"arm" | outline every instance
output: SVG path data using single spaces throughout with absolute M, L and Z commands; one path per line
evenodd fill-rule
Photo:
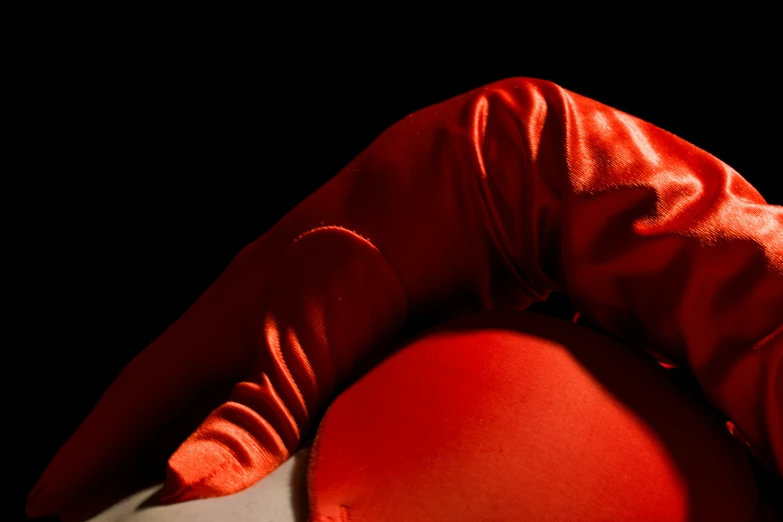
M 391 127 L 345 169 L 244 250 L 189 311 L 125 369 L 44 474 L 37 504 L 53 509 L 89 489 L 102 474 L 136 454 L 166 418 L 203 387 L 228 380 L 240 381 L 229 402 L 218 408 L 170 459 L 167 492 L 171 501 L 222 495 L 243 489 L 275 469 L 306 437 L 326 404 L 357 362 L 396 336 L 405 324 L 424 324 L 455 311 L 473 308 L 524 308 L 554 292 L 566 292 L 584 319 L 615 335 L 691 368 L 712 403 L 724 411 L 755 450 L 772 466 L 783 468 L 783 413 L 781 407 L 783 326 L 783 209 L 768 204 L 741 176 L 711 155 L 647 123 L 543 81 L 510 78 L 414 113 Z

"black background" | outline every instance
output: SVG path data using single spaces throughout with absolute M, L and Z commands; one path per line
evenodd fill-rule
M 25 496 L 56 451 L 86 415 L 119 370 L 183 312 L 243 246 L 264 232 L 291 208 L 337 172 L 388 126 L 411 112 L 483 84 L 510 76 L 540 77 L 657 124 L 721 158 L 754 184 L 771 204 L 783 204 L 779 182 L 779 85 L 775 76 L 779 57 L 763 41 L 725 41 L 639 50 L 624 40 L 582 41 L 555 46 L 558 39 L 471 42 L 471 35 L 456 31 L 432 45 L 403 50 L 397 46 L 407 38 L 403 32 L 369 40 L 366 35 L 339 43 L 328 34 L 313 36 L 291 33 L 279 39 L 213 27 L 207 22 L 193 30 L 125 28 L 118 37 L 111 25 L 100 31 L 36 33 L 18 46 L 33 53 L 19 54 L 18 71 L 10 81 L 20 89 L 12 104 L 21 116 L 14 123 L 4 195 L 9 266 L 10 342 L 5 351 L 9 409 L 5 417 L 20 456 L 13 507 L 20 515 Z

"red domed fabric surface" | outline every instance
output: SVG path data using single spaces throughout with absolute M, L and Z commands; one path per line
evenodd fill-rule
M 327 411 L 315 439 L 308 476 L 312 520 L 316 522 L 441 521 L 700 521 L 753 521 L 757 507 L 757 489 L 745 456 L 728 432 L 720 415 L 701 399 L 692 395 L 648 355 L 601 333 L 561 319 L 525 312 L 509 312 L 461 317 L 411 342 L 340 395 Z

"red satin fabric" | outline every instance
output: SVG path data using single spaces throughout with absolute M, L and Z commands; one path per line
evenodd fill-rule
M 409 344 L 335 399 L 322 420 L 311 454 L 307 478 L 312 522 L 547 521 L 569 522 L 617 521 L 682 522 L 690 521 L 739 522 L 764 519 L 766 507 L 757 503 L 758 491 L 744 453 L 726 429 L 722 418 L 675 380 L 672 373 L 638 350 L 578 324 L 526 312 L 494 313 L 455 320 Z
M 243 489 L 276 468 L 309 435 L 351 368 L 395 339 L 406 325 L 425 325 L 461 310 L 524 308 L 554 292 L 566 292 L 585 322 L 691 369 L 711 402 L 726 414 L 741 435 L 778 474 L 783 465 L 783 208 L 766 204 L 756 190 L 728 166 L 698 148 L 654 126 L 544 81 L 519 78 L 494 83 L 415 113 L 392 126 L 346 168 L 240 254 L 191 309 L 122 372 L 88 418 L 57 455 L 30 497 L 29 512 L 39 514 L 55 511 L 87 493 L 114 470 L 128 465 L 158 435 L 165 421 L 211 385 L 240 381 L 231 400 L 216 410 L 170 459 L 167 489 L 169 502 L 223 495 Z

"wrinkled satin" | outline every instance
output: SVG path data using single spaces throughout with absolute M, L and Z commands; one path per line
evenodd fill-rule
M 192 308 L 123 371 L 88 418 L 56 456 L 30 498 L 29 513 L 54 512 L 88 492 L 112 471 L 128 465 L 157 434 L 168 418 L 208 385 L 241 380 L 231 401 L 216 410 L 170 459 L 166 493 L 170 502 L 230 494 L 262 478 L 289 456 L 312 430 L 351 368 L 392 340 L 406 324 L 425 325 L 462 310 L 524 308 L 554 292 L 567 292 L 584 322 L 691 369 L 711 401 L 766 463 L 780 474 L 783 460 L 783 208 L 769 205 L 747 181 L 718 159 L 661 129 L 545 81 L 517 78 L 494 83 L 415 113 L 392 126 L 347 167 L 241 253 Z

